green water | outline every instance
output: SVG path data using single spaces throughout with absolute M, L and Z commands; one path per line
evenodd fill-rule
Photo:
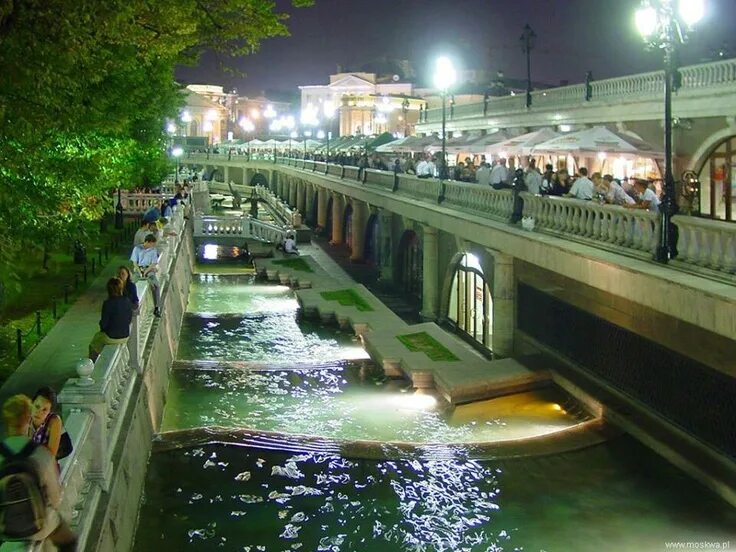
M 461 445 L 426 445 L 409 454 L 384 444 L 386 460 L 377 461 L 341 456 L 328 446 L 304 441 L 292 434 L 317 434 L 333 438 L 451 442 L 489 440 L 558 431 L 586 417 L 564 394 L 554 389 L 451 408 L 407 390 L 401 382 L 378 379 L 350 360 L 362 351 L 351 337 L 328 328 L 296 322 L 296 304 L 289 289 L 255 284 L 251 277 L 202 276 L 194 283 L 179 352 L 180 367 L 172 373 L 163 429 L 182 429 L 216 425 L 278 431 L 276 435 L 249 437 L 240 445 L 213 444 L 170 450 L 185 440 L 175 433 L 161 435 L 151 456 L 134 550 L 138 552 L 173 550 L 216 551 L 425 551 L 644 552 L 674 549 L 666 543 L 715 543 L 736 546 L 736 510 L 626 435 L 579 451 L 547 456 L 505 459 L 471 458 L 474 449 Z M 198 363 L 186 361 L 217 361 L 229 367 L 211 370 L 191 369 Z M 718 549 L 692 545 L 695 550 Z
M 304 435 L 315 435 L 336 439 L 442 443 L 483 442 L 530 437 L 551 433 L 570 427 L 587 417 L 581 410 L 574 416 L 558 405 L 565 404 L 573 411 L 574 401 L 555 388 L 526 394 L 522 401 L 516 398 L 503 398 L 450 409 L 440 398 L 430 394 L 418 394 L 404 381 L 376 379 L 362 376 L 359 366 L 347 364 L 345 366 L 318 370 L 284 370 L 261 372 L 238 370 L 176 370 L 172 373 L 162 431 L 214 426 L 254 429 Z
M 499 461 L 479 461 L 465 458 L 462 449 L 449 449 L 441 461 L 418 457 L 387 461 L 354 460 L 320 453 L 282 453 L 259 448 L 216 445 L 153 454 L 149 468 L 135 551 L 189 550 L 346 551 L 455 551 L 638 552 L 666 550 L 666 541 L 730 541 L 736 545 L 736 512 L 693 483 L 687 476 L 665 463 L 628 437 L 620 439 L 583 451 L 553 456 Z

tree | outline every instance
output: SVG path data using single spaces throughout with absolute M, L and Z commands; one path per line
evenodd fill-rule
M 184 101 L 172 74 L 177 63 L 195 63 L 206 48 L 228 57 L 252 53 L 265 38 L 288 35 L 285 23 L 289 15 L 277 11 L 273 2 L 254 0 L 19 0 L 0 2 L 0 118 L 0 224 L 9 231 L 0 256 L 0 277 L 14 265 L 8 253 L 21 246 L 48 244 L 72 236 L 81 221 L 99 218 L 112 188 L 135 185 L 146 179 L 159 180 L 166 169 L 164 119 L 175 117 Z M 292 0 L 294 7 L 310 6 L 312 0 Z

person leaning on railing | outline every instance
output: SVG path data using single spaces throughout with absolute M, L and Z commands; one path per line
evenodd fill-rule
M 639 178 L 634 179 L 634 188 L 638 196 L 638 200 L 634 203 L 624 205 L 624 207 L 631 209 L 639 209 L 648 210 L 655 213 L 659 213 L 659 205 L 660 201 L 655 192 L 649 186 L 649 181 Z
M 140 277 L 148 280 L 152 290 L 154 301 L 154 316 L 160 317 L 160 283 L 157 277 L 159 255 L 156 247 L 157 237 L 150 233 L 146 237 L 143 245 L 134 248 L 130 258 L 136 272 Z
M 110 278 L 107 283 L 108 298 L 103 303 L 99 325 L 100 331 L 95 334 L 89 346 L 89 358 L 95 361 L 106 345 L 124 344 L 128 341 L 133 312 L 132 304 L 128 298 L 123 295 L 123 282 L 117 278 Z

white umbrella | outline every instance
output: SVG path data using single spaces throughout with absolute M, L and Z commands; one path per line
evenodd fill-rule
M 511 138 L 511 135 L 504 130 L 485 135 L 478 138 L 464 148 L 464 152 L 481 154 L 486 152 L 490 146 L 497 143 Z
M 398 151 L 396 148 L 400 146 L 405 142 L 412 137 L 404 137 L 379 146 L 374 150 L 379 153 L 390 153 Z
M 496 143 L 486 148 L 486 154 L 499 155 L 503 153 L 507 156 L 521 156 L 530 154 L 534 146 L 553 139 L 559 136 L 555 131 L 545 128 Z
M 611 154 L 623 157 L 645 157 L 660 158 L 664 155 L 636 135 L 614 131 L 603 126 L 598 126 L 592 128 L 566 134 L 539 144 L 532 148 L 533 153 L 572 154 L 589 154 L 602 153 Z

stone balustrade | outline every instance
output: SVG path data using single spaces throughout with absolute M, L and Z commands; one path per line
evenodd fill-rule
M 677 261 L 689 265 L 709 268 L 714 270 L 733 274 L 736 270 L 736 224 L 683 215 L 673 216 L 673 223 L 678 227 Z
M 393 190 L 395 177 L 394 172 L 370 169 L 366 169 L 366 178 L 365 183 L 369 185 L 373 185 L 383 189 Z
M 600 243 L 613 245 L 625 249 L 644 252 L 653 255 L 657 247 L 661 217 L 655 213 L 638 209 L 626 209 L 620 206 L 600 204 L 596 202 L 545 196 L 540 196 L 521 192 L 524 203 L 523 216 L 533 218 L 534 230 L 551 231 L 562 235 L 580 237 Z
M 282 226 L 252 218 L 250 215 L 242 216 L 216 216 L 196 215 L 194 221 L 194 237 L 238 237 L 244 239 L 252 239 L 268 243 L 279 243 L 283 241 L 287 232 L 294 229 L 290 226 Z
M 120 196 L 120 201 L 123 209 L 123 213 L 127 215 L 135 215 L 142 214 L 152 207 L 159 207 L 161 203 L 167 196 L 163 193 L 137 193 L 126 191 L 121 191 Z
M 626 101 L 631 98 L 653 97 L 661 95 L 664 88 L 664 71 L 652 72 L 590 82 L 590 102 L 603 101 Z M 736 58 L 683 67 L 680 71 L 682 82 L 680 93 L 725 86 L 732 86 L 736 81 Z M 524 94 L 492 98 L 487 102 L 480 102 L 458 105 L 452 109 L 451 120 L 457 120 L 502 115 L 507 113 L 526 110 Z M 586 103 L 586 85 L 580 83 L 572 85 L 532 91 L 532 109 L 561 108 L 577 107 Z M 434 108 L 428 110 L 422 123 L 436 123 L 442 120 L 442 108 Z
M 513 208 L 513 196 L 510 190 L 496 190 L 488 186 L 484 186 L 473 183 L 461 183 L 449 180 L 445 185 L 445 196 L 444 205 L 466 209 L 482 215 L 495 217 L 504 220 L 510 220 Z
M 437 179 L 420 179 L 411 175 L 399 175 L 399 181 L 398 192 L 404 195 L 408 195 L 428 202 L 436 203 L 440 194 L 441 184 Z

